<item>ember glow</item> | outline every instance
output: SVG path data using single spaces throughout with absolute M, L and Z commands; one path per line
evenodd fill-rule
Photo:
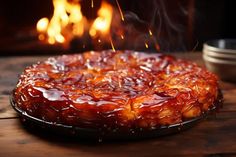
M 93 0 L 91 0 L 91 8 L 95 7 L 94 6 L 94 4 Z
M 145 47 L 148 48 L 149 48 L 149 47 L 148 43 L 145 43 Z
M 112 39 L 110 37 L 110 42 L 112 50 L 115 51 L 115 49 Z
M 118 0 L 116 0 L 117 5 L 119 10 L 122 21 L 124 21 L 124 16 L 121 8 L 119 4 Z
M 82 37 L 85 31 L 89 31 L 91 37 L 103 36 L 107 36 L 109 33 L 112 17 L 113 10 L 110 4 L 103 1 L 101 7 L 98 11 L 98 17 L 94 21 L 90 22 L 83 15 L 81 11 L 81 6 L 79 2 L 77 2 L 66 0 L 53 0 L 54 11 L 51 20 L 45 17 L 39 20 L 36 27 L 39 34 L 39 40 L 46 40 L 46 42 L 50 44 L 70 42 L 74 37 Z M 94 8 L 93 0 L 91 0 L 91 7 Z
M 149 28 L 149 35 L 152 36 L 153 34 L 151 30 Z

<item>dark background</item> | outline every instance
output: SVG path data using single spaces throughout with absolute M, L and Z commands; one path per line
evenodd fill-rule
M 236 9 L 233 0 L 119 0 L 120 4 L 125 13 L 132 12 L 136 14 L 140 19 L 148 24 L 152 23 L 152 28 L 157 37 L 163 51 L 180 51 L 201 50 L 203 41 L 204 42 L 211 39 L 222 38 L 236 38 L 236 23 L 235 25 Z M 9 0 L 9 1 L 0 1 L 0 54 L 14 54 L 18 51 L 24 51 L 27 55 L 27 46 L 22 48 L 22 46 L 18 47 L 14 45 L 22 45 L 33 39 L 32 34 L 29 38 L 24 35 L 33 31 L 38 20 L 42 17 L 51 17 L 53 12 L 53 8 L 51 0 L 25 0 L 17 1 Z M 97 16 L 95 11 L 91 11 L 89 0 L 82 0 L 82 9 L 83 13 L 87 18 L 92 19 Z M 95 10 L 99 7 L 101 1 L 97 0 L 94 0 L 95 6 Z M 116 7 L 115 1 L 111 0 L 110 3 Z M 30 52 L 32 49 L 36 49 L 39 47 L 30 46 Z M 162 20 L 162 24 L 160 27 L 160 20 Z M 154 17 L 155 13 L 159 14 Z M 15 50 L 11 48 L 15 46 Z M 46 53 L 50 53 L 49 49 Z

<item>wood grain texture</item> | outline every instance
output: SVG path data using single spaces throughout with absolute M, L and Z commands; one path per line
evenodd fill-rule
M 97 157 L 120 156 L 124 157 L 129 156 L 200 156 L 223 156 L 225 157 L 236 156 L 236 84 L 221 82 L 220 83 L 224 96 L 224 105 L 220 112 L 215 115 L 210 115 L 207 119 L 190 129 L 173 135 L 150 139 L 137 141 L 93 143 L 89 143 L 81 140 L 67 137 L 63 137 L 45 132 L 45 131 L 30 129 L 23 126 L 15 112 L 10 106 L 9 99 L 9 94 L 16 84 L 18 76 L 26 66 L 41 60 L 43 60 L 48 57 L 4 57 L 6 58 L 0 58 L 0 128 L 0 157 L 6 157 L 20 156 L 28 157 L 55 156 L 59 157 L 66 156 L 75 157 L 73 156 Z M 178 54 L 179 57 L 191 60 L 193 60 L 202 65 L 201 53 L 186 53 L 184 54 Z
M 0 119 L 12 118 L 17 117 L 17 116 L 14 110 L 11 108 L 9 100 L 9 95 L 17 83 L 18 77 L 25 67 L 42 60 L 46 59 L 48 57 L 3 57 L 1 58 L 0 59 L 0 72 L 1 70 L 0 77 Z

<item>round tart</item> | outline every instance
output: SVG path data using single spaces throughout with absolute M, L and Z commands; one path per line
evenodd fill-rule
M 17 85 L 13 92 L 13 98 L 17 108 L 29 115 L 35 118 L 52 123 L 92 129 L 110 129 L 114 130 L 125 129 L 152 129 L 184 122 L 200 116 L 209 110 L 215 107 L 215 103 L 219 94 L 219 90 L 217 77 L 194 63 L 178 59 L 171 56 L 160 54 L 152 54 L 129 51 L 112 51 L 108 50 L 99 52 L 86 52 L 82 54 L 66 55 L 55 58 L 50 58 L 46 61 L 35 64 L 26 68 L 21 76 Z

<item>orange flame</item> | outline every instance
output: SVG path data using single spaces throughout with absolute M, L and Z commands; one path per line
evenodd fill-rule
M 97 36 L 98 34 L 102 34 L 104 35 L 109 34 L 110 30 L 110 25 L 111 25 L 113 9 L 112 9 L 111 5 L 107 4 L 109 3 L 103 2 L 102 1 L 101 7 L 98 11 L 98 16 L 93 23 L 89 31 L 89 34 L 93 37 Z
M 61 43 L 65 43 L 71 40 L 74 36 L 81 37 L 87 29 L 91 37 L 103 36 L 107 36 L 109 34 L 112 17 L 113 10 L 110 4 L 106 3 L 107 2 L 102 2 L 101 7 L 98 11 L 98 16 L 91 25 L 88 22 L 86 18 L 82 14 L 81 10 L 81 6 L 78 1 L 74 0 L 53 0 L 54 11 L 53 15 L 51 19 L 45 18 L 45 17 L 39 20 L 36 27 L 39 33 L 39 37 L 38 35 L 39 40 L 44 40 L 46 39 L 49 44 Z M 94 8 L 93 0 L 91 0 L 91 7 Z
M 38 21 L 38 22 L 36 26 L 37 30 L 40 32 L 46 32 L 47 30 L 47 29 L 49 22 L 48 18 L 44 18 L 46 17 L 42 18 Z
M 67 37 L 68 38 L 72 38 L 70 37 L 74 35 L 77 36 L 82 36 L 84 31 L 84 27 L 86 23 L 86 19 L 82 17 L 81 6 L 77 3 L 70 3 L 66 1 L 68 0 L 53 0 L 54 12 L 52 17 L 50 21 L 46 18 L 43 18 L 38 21 L 37 26 L 37 30 L 40 34 L 39 37 L 46 33 L 48 42 L 49 44 L 60 43 L 64 43 Z M 66 31 L 67 26 L 72 28 L 71 32 Z

